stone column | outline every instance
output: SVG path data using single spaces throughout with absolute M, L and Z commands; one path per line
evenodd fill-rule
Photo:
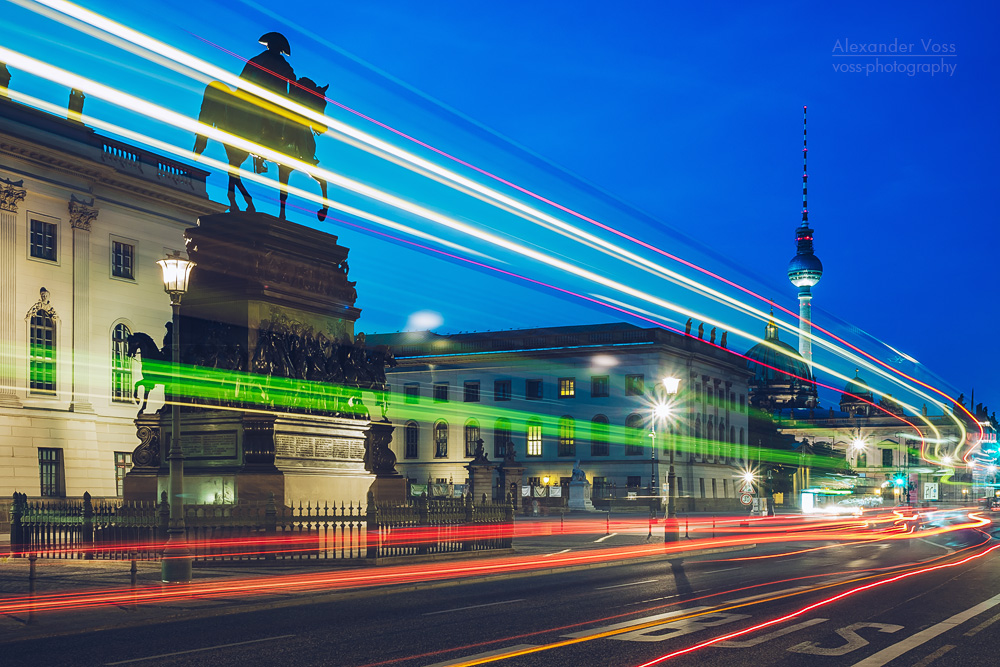
M 91 401 L 90 378 L 96 361 L 91 359 L 90 338 L 90 295 L 89 280 L 91 267 L 90 262 L 90 237 L 91 225 L 99 211 L 91 206 L 92 202 L 83 202 L 73 195 L 69 204 L 70 220 L 73 238 L 73 385 L 70 411 L 94 413 Z
M 23 181 L 14 182 L 0 178 L 0 283 L 3 287 L 0 291 L 0 407 L 20 407 L 21 403 L 17 395 L 17 370 L 19 363 L 16 351 L 16 323 L 23 322 L 23 316 L 16 314 L 16 243 L 18 203 L 26 197 L 26 190 L 22 188 Z

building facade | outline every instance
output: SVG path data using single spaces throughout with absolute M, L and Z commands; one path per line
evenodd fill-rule
M 15 491 L 37 496 L 118 496 L 135 445 L 133 385 L 138 378 L 126 353 L 127 337 L 138 330 L 160 339 L 172 314 L 155 261 L 170 251 L 183 250 L 183 230 L 196 224 L 199 215 L 221 211 L 222 206 L 207 199 L 206 172 L 99 134 L 77 121 L 64 119 L 0 98 L 0 460 L 0 493 L 8 497 Z M 160 407 L 155 394 L 149 409 Z
M 399 365 L 388 373 L 393 399 L 387 413 L 395 428 L 392 444 L 399 470 L 414 484 L 464 484 L 479 439 L 483 441 L 488 458 L 500 464 L 513 446 L 516 464 L 524 467 L 524 486 L 567 486 L 578 463 L 592 484 L 595 500 L 606 495 L 665 496 L 670 453 L 673 449 L 679 496 L 703 507 L 736 508 L 738 482 L 747 466 L 748 371 L 741 359 L 694 336 L 623 324 L 610 324 L 448 335 L 425 332 L 367 336 L 370 344 L 390 344 Z M 663 385 L 665 377 L 677 380 L 676 389 Z

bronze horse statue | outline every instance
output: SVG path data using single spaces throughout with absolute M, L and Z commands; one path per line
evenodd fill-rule
M 133 395 L 137 403 L 139 399 L 139 389 L 143 389 L 144 393 L 138 415 L 144 414 L 150 393 L 157 385 L 162 386 L 167 393 L 171 378 L 169 364 L 171 357 L 170 353 L 161 350 L 150 336 L 141 332 L 134 332 L 127 338 L 127 356 L 134 357 L 138 352 L 143 363 L 142 372 L 143 377 L 135 383 Z M 166 365 L 167 373 L 160 370 L 158 365 Z M 148 361 L 160 362 L 160 364 L 147 364 Z
M 199 122 L 248 140 L 260 143 L 274 150 L 309 164 L 318 164 L 315 154 L 316 145 L 314 135 L 326 132 L 326 127 L 300 115 L 286 110 L 241 90 L 234 91 L 220 81 L 213 81 L 206 87 L 199 115 Z M 246 150 L 226 144 L 225 149 L 230 167 L 228 184 L 229 212 L 240 211 L 236 201 L 235 188 L 242 194 L 248 211 L 256 210 L 239 174 L 239 169 L 251 154 Z M 320 113 L 325 110 L 327 86 L 320 87 L 311 80 L 304 77 L 290 83 L 289 99 Z M 279 163 L 280 218 L 284 220 L 288 181 L 293 168 Z M 320 185 L 324 205 L 317 212 L 317 218 L 323 222 L 327 216 L 327 182 L 322 178 L 312 176 Z M 197 135 L 193 153 L 201 155 L 209 139 L 203 135 Z M 267 170 L 263 160 L 255 156 L 255 173 L 262 173 Z M 268 137 L 265 128 L 277 128 L 276 133 L 281 136 Z

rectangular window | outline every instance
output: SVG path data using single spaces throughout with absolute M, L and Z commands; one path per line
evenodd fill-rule
M 417 383 L 409 383 L 404 386 L 404 404 L 418 404 L 420 395 L 420 385 Z
M 470 422 L 465 425 L 465 457 L 474 457 L 480 438 L 480 429 L 478 423 L 474 420 L 470 420 Z
M 712 481 L 712 495 L 713 499 L 718 497 L 717 488 L 717 480 L 713 478 Z
M 54 394 L 56 390 L 55 321 L 50 311 L 40 310 L 30 318 L 29 379 L 29 387 L 32 393 Z
M 62 450 L 54 448 L 38 448 L 40 483 L 40 495 L 44 497 L 64 497 L 64 484 L 63 471 Z
M 116 240 L 112 240 L 111 247 L 112 254 L 111 258 L 112 276 L 119 278 L 130 280 L 134 280 L 134 270 L 135 248 L 133 244 Z
M 30 223 L 30 237 L 29 241 L 30 251 L 30 257 L 52 261 L 57 261 L 57 225 L 39 220 L 32 219 Z
M 480 402 L 480 381 L 466 381 L 464 384 L 464 402 Z
M 637 488 L 641 485 L 641 480 L 640 476 L 627 476 L 627 484 L 626 482 L 627 487 L 631 489 L 633 488 Z
M 542 425 L 538 422 L 529 422 L 527 426 L 526 438 L 527 444 L 527 456 L 542 456 Z
M 531 486 L 541 486 L 541 477 L 529 477 L 528 480 L 528 484 Z
M 559 421 L 558 444 L 557 455 L 561 457 L 572 457 L 576 455 L 575 442 L 575 426 L 573 420 L 569 418 L 563 418 Z
M 415 422 L 410 422 L 405 426 L 404 435 L 405 446 L 404 453 L 405 458 L 411 459 L 418 458 L 419 453 L 418 449 L 419 427 Z
M 723 479 L 723 497 L 728 498 L 729 496 L 728 481 L 727 479 Z
M 118 323 L 112 331 L 112 390 L 111 397 L 113 402 L 132 403 L 134 391 L 132 377 L 131 357 L 128 356 L 128 340 L 131 333 L 126 324 Z
M 715 396 L 713 388 L 710 386 L 706 386 L 706 403 L 710 406 L 714 405 L 714 398 Z
M 882 452 L 882 467 L 893 467 L 893 449 L 885 448 L 881 450 Z
M 528 379 L 525 384 L 525 398 L 529 400 L 538 400 L 542 399 L 542 380 L 538 379 Z
M 123 496 L 123 488 L 125 476 L 132 467 L 132 452 L 115 452 L 115 470 L 116 492 L 119 497 Z
M 575 397 L 575 378 L 559 378 L 558 383 L 558 396 L 560 399 L 565 398 L 571 398 Z
M 494 401 L 510 401 L 512 392 L 511 389 L 511 380 L 494 380 Z
M 740 412 L 744 412 L 745 410 L 745 396 L 744 394 L 740 394 L 739 399 L 739 408 Z
M 704 478 L 699 478 L 700 492 L 701 498 L 705 498 L 706 496 L 706 489 L 705 482 Z
M 601 376 L 592 376 L 591 380 L 592 384 L 591 389 L 591 394 L 592 398 L 605 397 L 609 397 L 609 376 L 605 375 Z
M 641 374 L 626 375 L 626 395 L 631 396 L 640 396 L 644 394 L 644 374 Z
M 448 402 L 448 392 L 449 384 L 445 382 L 434 383 L 434 401 L 439 402 Z

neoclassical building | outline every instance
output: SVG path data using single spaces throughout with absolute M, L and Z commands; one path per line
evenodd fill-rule
M 0 459 L 0 495 L 23 492 L 30 496 L 115 496 L 121 493 L 121 482 L 137 442 L 132 421 L 137 411 L 132 399 L 133 371 L 125 348 L 128 334 L 141 330 L 159 340 L 172 313 L 155 262 L 170 251 L 183 249 L 183 229 L 194 225 L 198 216 L 223 210 L 206 196 L 206 172 L 138 147 L 99 134 L 78 121 L 57 117 L 0 97 Z
M 695 336 L 616 323 L 612 324 L 442 335 L 424 332 L 367 336 L 370 344 L 390 344 L 399 365 L 388 373 L 394 399 L 387 412 L 395 428 L 392 444 L 398 468 L 413 483 L 463 484 L 478 439 L 484 440 L 487 457 L 499 464 L 513 446 L 517 464 L 524 467 L 524 485 L 567 485 L 577 461 L 594 487 L 595 498 L 614 488 L 617 496 L 665 494 L 670 449 L 674 448 L 679 497 L 695 500 L 699 506 L 737 507 L 736 484 L 746 468 L 748 381 L 751 375 L 742 359 Z M 662 384 L 665 377 L 679 380 L 675 394 Z

